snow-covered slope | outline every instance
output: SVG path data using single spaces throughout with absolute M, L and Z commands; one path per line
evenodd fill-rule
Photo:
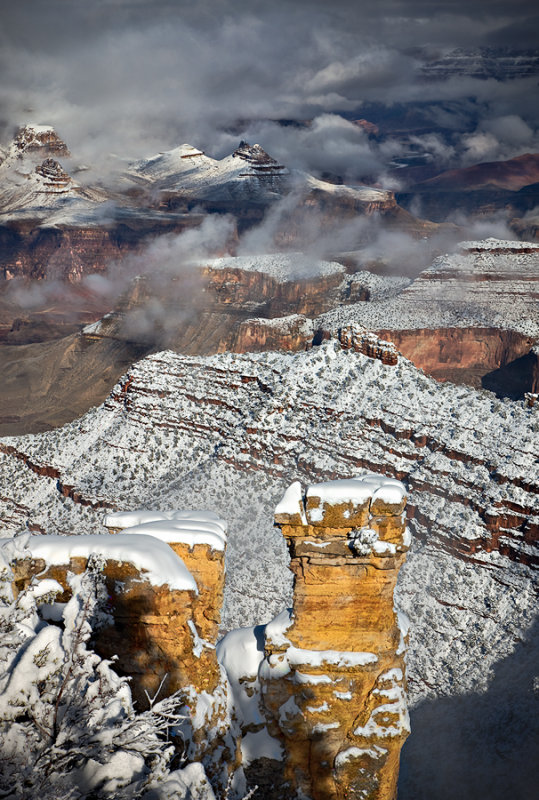
M 230 155 L 220 160 L 212 159 L 189 144 L 184 144 L 174 149 L 134 163 L 126 170 L 125 180 L 151 185 L 154 190 L 177 193 L 183 197 L 213 203 L 227 203 L 247 200 L 266 203 L 292 191 L 306 193 L 317 192 L 348 203 L 395 205 L 393 193 L 373 188 L 337 186 L 297 170 L 290 170 L 267 154 L 259 144 L 252 145 L 242 141 L 237 149 Z
M 393 367 L 327 342 L 307 352 L 294 354 L 220 355 L 199 359 L 165 352 L 150 356 L 133 367 L 102 406 L 62 429 L 38 435 L 3 440 L 0 458 L 2 525 L 6 536 L 28 525 L 32 530 L 64 534 L 100 531 L 105 508 L 212 508 L 229 521 L 228 573 L 224 616 L 227 628 L 266 621 L 287 604 L 291 582 L 283 540 L 271 527 L 274 505 L 293 478 L 316 480 L 350 476 L 366 469 L 396 477 L 407 484 L 414 545 L 398 583 L 398 602 L 412 620 L 408 667 L 410 688 L 419 727 L 414 741 L 442 742 L 444 728 L 420 727 L 436 697 L 486 692 L 496 686 L 502 663 L 511 663 L 521 682 L 517 690 L 529 713 L 533 705 L 530 636 L 537 605 L 537 525 L 539 521 L 538 410 L 510 401 L 498 401 L 492 394 L 432 381 L 402 358 Z M 518 726 L 520 710 L 509 726 L 490 717 L 513 699 L 516 685 L 509 679 L 485 717 L 489 735 L 498 746 L 503 732 Z M 415 778 L 404 770 L 402 779 L 412 786 Z M 476 731 L 480 747 L 486 731 Z M 422 796 L 409 789 L 408 798 Z
M 422 616 L 432 614 L 431 594 L 451 575 L 470 572 L 485 594 L 499 591 L 492 575 L 500 576 L 521 593 L 531 576 L 529 564 L 537 561 L 536 536 L 539 482 L 537 463 L 537 412 L 518 403 L 500 402 L 491 394 L 433 382 L 402 358 L 395 368 L 352 352 L 344 352 L 332 341 L 305 353 L 239 356 L 229 353 L 200 360 L 168 353 L 149 357 L 134 367 L 102 407 L 91 411 L 81 420 L 55 432 L 3 441 L 2 472 L 5 497 L 1 504 L 3 525 L 13 532 L 25 525 L 60 533 L 101 530 L 101 521 L 92 508 L 199 505 L 213 508 L 230 520 L 230 584 L 226 618 L 229 625 L 269 615 L 285 601 L 284 552 L 277 536 L 267 532 L 273 502 L 284 484 L 297 475 L 312 478 L 346 476 L 366 467 L 408 481 L 418 551 L 407 568 L 412 580 L 400 588 L 423 639 Z M 462 643 L 446 657 L 467 663 L 467 672 L 459 675 L 435 663 L 444 647 L 432 635 L 414 652 L 416 674 L 411 674 L 414 691 L 421 694 L 429 683 L 438 691 L 484 683 L 488 665 Z M 492 639 L 502 641 L 513 626 L 526 625 L 531 606 L 523 617 L 496 613 L 491 617 Z M 415 585 L 414 558 L 418 559 L 429 586 Z M 248 583 L 253 602 L 246 602 L 237 587 Z M 260 588 L 251 579 L 272 564 Z M 468 589 L 457 581 L 452 600 L 466 607 L 456 596 Z M 495 603 L 511 604 L 511 590 Z M 441 621 L 447 612 L 434 605 Z M 253 559 L 241 552 L 246 545 Z
M 329 312 L 317 320 L 321 325 L 330 327 L 355 322 L 374 329 L 406 329 L 478 326 L 514 330 L 531 337 L 539 337 L 539 244 L 490 238 L 485 240 L 462 242 L 455 251 L 439 257 L 399 294 L 385 301 L 344 306 Z
M 26 125 L 19 130 L 4 159 L 0 164 L 0 223 L 15 219 L 44 219 L 49 228 L 59 224 L 85 223 L 90 225 L 102 219 L 97 209 L 107 198 L 105 192 L 80 186 L 64 169 L 58 158 L 69 158 L 70 152 L 51 126 Z
M 214 202 L 231 201 L 249 197 L 253 201 L 270 199 L 272 195 L 279 196 L 284 188 L 283 177 L 289 174 L 288 170 L 273 159 L 257 144 L 251 146 L 243 141 L 234 153 L 220 160 L 213 159 L 186 143 L 174 149 L 136 162 L 129 167 L 125 178 L 153 185 L 161 191 L 178 192 L 187 197 Z

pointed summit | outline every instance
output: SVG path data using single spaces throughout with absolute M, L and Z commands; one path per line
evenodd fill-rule
M 27 124 L 19 128 L 15 136 L 12 148 L 15 153 L 20 157 L 36 153 L 45 156 L 69 157 L 70 153 L 65 143 L 58 135 L 52 126 L 47 126 L 31 124 Z
M 63 168 L 59 162 L 51 158 L 47 158 L 39 165 L 35 167 L 35 172 L 41 177 L 43 185 L 43 191 L 54 192 L 64 192 L 75 185 L 69 175 Z
M 233 153 L 233 157 L 238 157 L 245 161 L 254 169 L 264 171 L 269 170 L 277 172 L 286 168 L 282 165 L 279 165 L 277 161 L 273 158 L 258 144 L 251 145 L 242 139 L 239 146 Z

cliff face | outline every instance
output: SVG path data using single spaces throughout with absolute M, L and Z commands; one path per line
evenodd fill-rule
M 235 533 L 229 543 L 223 622 L 224 630 L 268 620 L 290 603 L 287 561 L 281 539 L 268 524 L 274 504 L 293 478 L 309 483 L 341 478 L 366 470 L 389 475 L 405 482 L 413 544 L 398 578 L 398 605 L 413 618 L 407 662 L 418 752 L 430 747 L 458 759 L 457 740 L 432 721 L 458 706 L 466 720 L 463 696 L 484 709 L 469 730 L 490 760 L 498 745 L 507 746 L 507 719 L 513 719 L 519 748 L 523 740 L 520 706 L 509 703 L 513 689 L 526 704 L 528 680 L 520 680 L 534 646 L 529 636 L 537 608 L 537 527 L 539 488 L 536 460 L 537 405 L 499 400 L 486 393 L 433 381 L 400 356 L 394 366 L 329 341 L 301 353 L 242 355 L 230 353 L 204 358 L 166 353 L 155 354 L 131 368 L 106 403 L 63 429 L 4 441 L 0 458 L 2 524 L 7 531 L 56 529 L 69 534 L 100 530 L 103 504 L 116 509 L 147 505 L 159 497 L 164 507 L 214 508 L 229 519 Z M 248 653 L 253 653 L 257 672 L 261 654 L 258 626 L 251 634 Z M 489 695 L 489 685 L 506 659 L 507 670 Z M 470 786 L 477 778 L 475 757 L 468 762 Z M 278 761 L 280 749 L 270 741 L 268 757 Z M 251 733 L 256 736 L 261 719 L 253 714 Z M 508 717 L 491 718 L 502 705 Z M 246 738 L 245 751 L 258 739 Z
M 314 315 L 331 307 L 345 292 L 343 267 L 337 263 L 276 254 L 275 255 L 216 259 L 208 263 L 186 267 L 174 282 L 156 275 L 151 278 L 137 280 L 124 295 L 115 312 L 82 331 L 83 336 L 89 340 L 107 338 L 169 347 L 182 352 L 207 354 L 226 350 L 269 349 L 270 342 L 275 348 L 297 349 L 310 339 L 311 324 L 304 315 Z M 137 324 L 140 317 L 143 321 L 156 305 L 159 310 L 150 326 Z M 264 318 L 252 319 L 254 312 L 262 314 Z
M 523 395 L 525 391 L 534 391 L 535 382 L 532 359 L 527 358 L 536 338 L 511 331 L 481 327 L 459 328 L 449 327 L 445 328 L 410 330 L 377 330 L 378 334 L 391 340 L 398 351 L 417 366 L 438 380 L 455 382 L 507 393 L 515 398 Z
M 285 741 L 286 760 L 284 778 L 300 795 L 319 800 L 357 795 L 374 800 L 395 798 L 400 749 L 409 731 L 404 690 L 404 641 L 394 608 L 393 594 L 399 569 L 409 544 L 403 519 L 405 500 L 403 485 L 374 475 L 355 480 L 330 482 L 307 487 L 305 502 L 300 484 L 292 485 L 276 510 L 276 520 L 288 544 L 294 576 L 293 606 L 289 617 L 281 627 L 276 621 L 265 627 L 265 659 L 260 670 L 263 704 L 271 716 L 270 729 Z
M 532 243 L 489 239 L 481 241 L 460 243 L 458 252 L 439 257 L 405 288 L 390 298 L 358 303 L 326 312 L 315 324 L 323 330 L 331 330 L 355 322 L 377 332 L 381 337 L 389 339 L 413 363 L 438 379 L 487 388 L 514 398 L 521 397 L 525 391 L 533 391 L 534 358 L 529 356 L 532 347 L 539 337 L 536 308 L 539 297 L 537 275 L 539 260 L 539 247 Z
M 248 319 L 240 323 L 236 330 L 236 334 L 231 348 L 237 353 L 258 352 L 273 350 L 296 351 L 311 347 L 314 331 L 312 321 L 301 315 L 297 314 L 274 319 L 257 318 L 253 319 Z

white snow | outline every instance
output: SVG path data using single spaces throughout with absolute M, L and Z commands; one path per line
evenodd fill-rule
M 270 735 L 266 728 L 263 728 L 256 732 L 247 732 L 242 738 L 241 742 L 242 762 L 245 767 L 253 761 L 260 758 L 269 758 L 281 762 L 284 757 L 284 748 L 278 740 Z
M 539 316 L 537 312 L 537 283 L 539 279 L 539 247 L 536 243 L 488 239 L 483 241 L 461 243 L 454 252 L 437 257 L 429 268 L 425 270 L 398 294 L 355 304 L 336 307 L 315 319 L 315 325 L 330 330 L 356 323 L 372 330 L 407 330 L 457 327 L 493 327 L 505 330 L 513 330 L 534 338 L 539 337 Z
M 392 555 L 396 554 L 396 546 L 392 543 L 384 541 L 378 539 L 372 544 L 372 548 L 373 552 L 377 555 Z
M 314 733 L 324 733 L 332 729 L 336 729 L 340 727 L 340 721 L 335 721 L 333 722 L 324 723 L 320 722 L 315 724 L 312 729 Z
M 353 478 L 324 482 L 308 486 L 306 492 L 306 497 L 318 497 L 323 504 L 333 505 L 348 502 L 357 505 L 361 505 L 372 499 L 379 499 L 387 503 L 400 504 L 406 495 L 406 490 L 403 484 L 399 481 L 372 473 Z
M 26 546 L 33 559 L 43 559 L 48 566 L 68 564 L 71 558 L 77 557 L 86 558 L 93 554 L 102 555 L 105 559 L 132 564 L 143 573 L 145 578 L 153 585 L 158 586 L 168 584 L 171 590 L 186 590 L 198 592 L 195 580 L 182 561 L 167 545 L 150 536 L 131 536 L 127 534 L 107 535 L 90 534 L 69 536 L 49 535 L 30 536 Z
M 299 513 L 302 525 L 307 525 L 303 501 L 303 489 L 300 481 L 295 481 L 287 488 L 283 496 L 275 508 L 275 515 L 285 514 L 291 516 Z
M 199 523 L 172 519 L 174 520 L 159 520 L 125 528 L 123 535 L 137 536 L 141 535 L 154 537 L 161 541 L 169 543 L 183 543 L 191 547 L 202 544 L 208 545 L 214 550 L 224 550 L 226 539 L 221 527 L 213 522 Z
M 295 670 L 294 675 L 294 682 L 301 684 L 311 684 L 315 685 L 332 683 L 334 681 L 328 675 L 320 674 L 307 674 L 298 670 Z
M 234 535 L 229 541 L 223 625 L 227 628 L 267 621 L 290 603 L 291 581 L 284 538 L 272 526 L 274 507 L 291 481 L 300 475 L 310 482 L 349 475 L 360 459 L 373 471 L 403 475 L 418 515 L 407 523 L 415 539 L 399 576 L 396 604 L 412 618 L 407 659 L 408 684 L 415 704 L 421 697 L 487 691 L 497 662 L 511 655 L 527 638 L 537 612 L 536 571 L 497 552 L 487 553 L 484 547 L 466 555 L 465 546 L 487 544 L 491 536 L 478 509 L 498 510 L 510 502 L 532 510 L 524 519 L 531 521 L 538 510 L 537 447 L 537 413 L 518 402 L 498 400 L 492 393 L 436 382 L 402 359 L 392 368 L 356 353 L 340 351 L 332 341 L 304 353 L 222 354 L 204 358 L 157 352 L 132 367 L 127 374 L 133 388 L 129 410 L 112 398 L 72 423 L 54 431 L 2 440 L 37 463 L 58 468 L 63 482 L 74 486 L 89 502 L 109 501 L 117 508 L 128 508 L 130 503 L 167 508 L 212 507 L 229 518 Z M 32 523 L 67 534 L 101 531 L 100 512 L 60 497 L 55 480 L 28 470 L 20 459 L 0 452 L 1 520 L 8 537 Z M 377 420 L 399 433 L 427 435 L 428 442 L 424 449 L 379 427 Z M 133 477 L 113 473 L 120 456 L 126 460 Z M 261 392 L 255 380 L 242 382 L 243 376 L 258 377 L 272 392 Z M 516 558 L 526 542 L 510 534 Z
M 230 256 L 214 259 L 200 263 L 201 266 L 207 266 L 214 270 L 238 269 L 247 272 L 263 273 L 282 283 L 293 280 L 322 277 L 334 274 L 343 274 L 345 270 L 344 266 L 338 263 L 319 260 L 313 257 L 309 257 L 302 253 L 294 253 L 288 254 L 274 253 L 272 254 L 234 257 Z
M 264 653 L 260 638 L 256 637 L 255 627 L 236 629 L 228 633 L 216 646 L 216 652 L 219 663 L 224 667 L 228 678 L 234 707 L 242 724 L 248 724 L 261 725 L 264 721 L 259 702 L 259 692 L 258 673 L 260 664 L 264 657 Z
M 183 510 L 161 511 L 146 509 L 138 509 L 140 510 L 111 512 L 107 513 L 104 518 L 104 526 L 111 528 L 118 528 L 122 529 L 160 520 L 182 520 L 207 523 L 214 523 L 219 526 L 225 534 L 228 524 L 213 511 L 209 510 Z
M 351 692 L 349 691 L 344 692 L 335 690 L 333 693 L 334 695 L 337 699 L 346 700 L 351 700 L 353 696 Z
M 329 706 L 327 702 L 324 701 L 321 705 L 317 706 L 306 706 L 306 710 L 311 713 L 321 713 L 325 712 L 329 710 Z
M 335 760 L 335 766 L 338 768 L 342 766 L 352 759 L 361 757 L 365 755 L 373 759 L 378 759 L 387 754 L 387 750 L 384 748 L 377 745 L 373 745 L 368 748 L 361 748 L 354 746 L 350 747 L 345 750 L 338 753 Z
M 364 666 L 376 663 L 378 659 L 375 653 L 365 652 L 342 651 L 328 650 L 310 650 L 290 646 L 286 652 L 286 656 L 288 663 L 292 666 L 301 666 L 308 665 L 312 667 L 322 667 L 327 664 L 336 665 L 342 667 Z
M 265 634 L 267 641 L 268 641 L 277 646 L 285 646 L 290 644 L 289 639 L 285 636 L 285 632 L 293 625 L 292 609 L 285 609 L 265 626 Z

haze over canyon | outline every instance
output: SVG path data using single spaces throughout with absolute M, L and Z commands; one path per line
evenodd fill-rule
M 5 13 L 0 40 L 0 542 L 0 793 L 12 798 L 141 798 L 368 800 L 528 799 L 537 783 L 538 728 L 537 571 L 539 563 L 539 156 L 537 10 L 530 2 L 369 2 L 182 0 L 23 1 Z

